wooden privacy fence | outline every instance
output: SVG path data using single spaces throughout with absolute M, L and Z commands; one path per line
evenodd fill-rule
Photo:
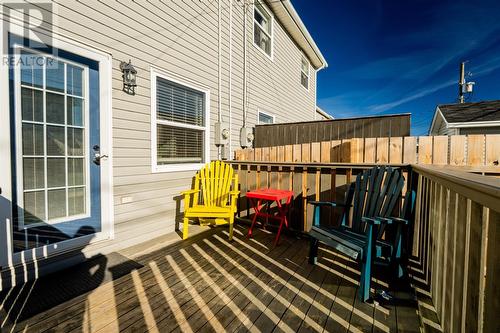
M 239 161 L 297 162 L 302 163 L 363 163 L 392 164 L 425 164 L 463 166 L 498 166 L 500 159 L 500 135 L 458 135 L 456 136 L 438 136 L 366 138 L 360 138 L 307 143 L 290 145 L 244 149 L 235 151 L 235 159 Z
M 311 121 L 293 123 L 263 124 L 255 126 L 255 136 L 254 147 L 266 147 L 284 145 L 347 139 L 358 138 L 395 137 L 406 136 L 410 136 L 410 114 L 375 116 L 355 118 Z
M 416 271 L 414 277 L 418 278 L 429 292 L 442 326 L 445 332 L 500 332 L 500 285 L 497 281 L 500 273 L 500 179 L 467 173 L 446 167 L 442 168 L 431 166 L 413 166 L 413 171 L 418 174 L 413 253 L 417 259 L 420 270 Z

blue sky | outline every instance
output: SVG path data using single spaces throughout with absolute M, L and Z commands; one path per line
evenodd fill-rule
M 426 134 L 437 104 L 452 103 L 457 99 L 458 68 L 461 60 L 468 60 L 465 71 L 473 74 L 467 80 L 477 82 L 469 101 L 493 100 L 500 99 L 500 1 L 471 0 L 467 1 L 392 1 L 388 0 L 356 1 L 330 0 L 291 0 L 294 6 L 328 62 L 329 67 L 318 74 L 318 105 L 337 118 L 410 112 L 412 116 L 412 135 Z

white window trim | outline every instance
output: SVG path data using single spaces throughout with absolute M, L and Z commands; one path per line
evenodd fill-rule
M 259 110 L 258 109 L 257 120 L 257 124 L 268 124 L 266 123 L 261 123 L 260 120 L 260 115 L 262 114 L 266 116 L 271 117 L 273 119 L 273 123 L 272 124 L 276 123 L 275 122 L 275 115 L 271 114 L 270 113 Z
M 270 17 L 271 31 L 270 37 L 271 43 L 271 50 L 270 55 L 265 52 L 260 46 L 255 43 L 255 31 L 254 33 L 255 27 L 255 23 L 257 23 L 265 34 L 268 35 L 268 34 L 265 30 L 259 23 L 255 21 L 255 10 L 261 11 L 255 6 L 255 2 L 253 3 L 252 18 L 252 37 L 251 35 L 253 45 L 268 58 L 272 61 L 274 61 L 274 16 L 272 13 L 262 1 L 259 1 L 259 3 L 269 16 Z
M 311 72 L 311 68 L 310 63 L 306 56 L 303 53 L 301 56 L 300 69 L 301 75 L 302 73 L 306 74 L 307 78 L 308 78 L 307 83 L 307 87 L 304 86 L 301 81 L 299 82 L 301 86 L 309 92 Z M 303 72 L 302 67 L 302 60 L 305 59 L 308 65 L 308 72 L 307 74 Z
M 13 252 L 10 233 L 12 228 L 12 223 L 5 223 L 5 229 L 0 230 L 0 241 L 3 235 L 7 235 L 6 248 L 0 247 L 6 255 L 0 255 L 0 265 L 13 266 L 21 263 L 26 264 L 59 254 L 72 251 L 77 248 L 114 239 L 113 159 L 112 149 L 112 57 L 110 53 L 88 45 L 83 42 L 70 39 L 60 35 L 49 35 L 43 30 L 15 18 L 11 17 L 12 21 L 8 29 L 3 29 L 4 25 L 0 25 L 0 47 L 3 54 L 7 54 L 8 46 L 7 32 L 23 37 L 28 25 L 31 29 L 52 39 L 52 46 L 99 62 L 100 111 L 100 136 L 101 154 L 109 156 L 101 161 L 100 171 L 101 175 L 101 231 L 94 234 L 67 240 L 15 253 Z M 0 112 L 0 138 L 10 142 L 10 136 L 9 69 L 3 62 L 0 66 L 0 83 L 8 83 L 0 85 L 0 107 L 5 112 Z M 5 172 L 0 173 L 0 185 L 3 191 L 2 196 L 11 201 L 12 197 L 11 168 L 8 162 Z M 0 150 L 0 158 L 7 161 L 11 160 L 10 143 Z M 12 221 L 12 216 L 0 214 L 8 222 Z
M 150 69 L 150 77 L 151 87 L 150 91 L 151 97 L 151 155 L 152 173 L 174 172 L 200 170 L 210 159 L 210 90 L 186 78 L 182 78 L 165 70 L 151 66 Z M 164 120 L 157 120 L 156 93 L 156 77 L 162 78 L 201 92 L 205 95 L 205 108 L 204 116 L 205 126 L 199 126 Z M 171 125 L 177 127 L 200 130 L 204 130 L 204 159 L 202 163 L 183 163 L 163 165 L 157 165 L 157 124 L 162 124 Z

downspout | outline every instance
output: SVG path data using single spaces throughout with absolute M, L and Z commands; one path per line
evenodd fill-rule
M 218 121 L 220 122 L 222 121 L 221 106 L 221 29 L 221 0 L 218 0 Z
M 246 29 L 247 23 L 247 12 L 248 8 L 246 0 L 244 0 L 244 5 L 243 28 L 243 82 L 243 127 L 246 127 L 247 109 L 247 27 Z
M 231 160 L 232 158 L 232 40 L 233 18 L 233 0 L 230 0 L 229 26 L 229 90 L 228 95 L 229 117 L 229 129 L 230 133 L 229 138 L 229 154 L 228 159 Z
M 218 10 L 218 63 L 218 120 L 219 124 L 222 120 L 221 103 L 221 29 L 221 0 L 217 0 Z M 220 160 L 222 156 L 222 151 L 221 146 L 217 146 L 217 159 Z

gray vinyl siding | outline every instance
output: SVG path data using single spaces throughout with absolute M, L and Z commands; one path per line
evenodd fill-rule
M 94 0 L 82 2 L 57 0 L 54 4 L 53 33 L 111 54 L 113 59 L 112 84 L 112 114 L 114 205 L 115 238 L 110 249 L 132 244 L 136 241 L 174 231 L 175 220 L 180 208 L 179 193 L 190 187 L 194 172 L 152 173 L 151 158 L 151 142 L 150 67 L 153 66 L 191 81 L 210 90 L 210 125 L 211 159 L 217 158 L 217 150 L 214 144 L 214 123 L 217 119 L 218 98 L 220 94 L 224 122 L 229 120 L 229 1 L 222 2 L 221 90 L 219 95 L 218 86 L 218 26 L 217 1 L 169 1 L 159 2 L 111 1 L 107 2 Z M 310 82 L 308 92 L 300 83 L 300 67 L 302 53 L 280 24 L 275 19 L 273 35 L 273 60 L 269 59 L 253 45 L 253 8 L 248 11 L 247 33 L 248 43 L 248 113 L 247 126 L 254 126 L 257 121 L 257 111 L 260 109 L 274 115 L 277 122 L 314 120 L 315 111 L 316 83 L 316 71 L 310 66 Z M 239 147 L 239 132 L 243 122 L 243 10 L 240 2 L 233 0 L 233 43 L 232 48 L 231 131 L 232 149 Z M 119 68 L 120 61 L 130 60 L 138 71 L 136 95 L 131 97 L 122 91 L 122 74 Z M 131 197 L 133 202 L 121 204 L 123 197 Z
M 465 128 L 460 128 L 459 131 L 461 135 L 474 134 L 500 134 L 500 126 L 492 126 L 490 127 L 485 127 Z
M 440 125 L 437 130 L 437 134 L 435 135 L 453 135 L 457 134 L 456 131 L 457 130 L 453 128 L 449 128 L 445 125 L 448 125 L 443 121 L 441 121 Z

